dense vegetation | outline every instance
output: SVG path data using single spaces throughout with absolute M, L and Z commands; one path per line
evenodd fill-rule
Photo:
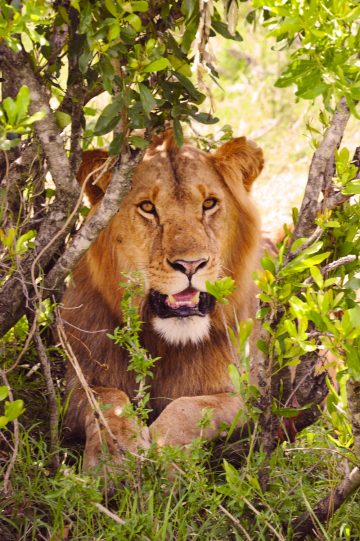
M 2 540 L 33 539 L 240 539 L 304 539 L 307 534 L 322 539 L 357 539 L 360 535 L 359 519 L 360 453 L 360 309 L 357 302 L 359 239 L 360 150 L 341 145 L 349 121 L 351 133 L 356 134 L 360 88 L 360 8 L 356 0 L 329 0 L 177 1 L 60 0 L 54 3 L 43 0 L 0 2 L 0 57 L 2 100 L 0 108 L 1 252 L 0 327 L 2 337 L 0 403 L 0 463 L 4 478 L 1 497 L 0 531 Z M 262 118 L 277 117 L 280 135 L 265 131 L 264 141 L 276 155 L 289 135 L 289 118 L 295 111 L 302 116 L 306 99 L 319 117 L 307 125 L 313 153 L 302 208 L 293 211 L 293 227 L 285 227 L 276 258 L 265 255 L 256 278 L 261 302 L 257 316 L 263 323 L 258 347 L 263 354 L 259 371 L 262 384 L 258 390 L 249 385 L 246 343 L 252 324 L 244 321 L 231 334 L 245 373 L 229 368 L 236 389 L 247 397 L 247 417 L 253 421 L 253 430 L 234 442 L 235 434 L 214 448 L 195 441 L 188 453 L 172 448 L 159 455 L 155 448 L 140 461 L 130 456 L 126 469 L 112 470 L 106 478 L 81 473 L 81 449 L 63 445 L 59 436 L 64 412 L 63 377 L 66 351 L 55 343 L 51 329 L 56 323 L 64 281 L 80 257 L 113 215 L 133 167 L 155 131 L 170 123 L 180 146 L 185 132 L 206 150 L 231 137 L 237 99 L 244 108 L 244 117 Z M 117 173 L 125 182 L 112 187 L 100 210 L 79 229 L 88 211 L 75 179 L 83 149 L 108 145 L 111 156 L 123 156 Z M 136 292 L 130 289 L 124 307 L 131 324 L 121 336 L 121 343 L 130 349 L 137 344 L 138 317 L 131 303 Z M 218 71 L 224 74 L 219 84 L 242 81 L 235 104 L 212 108 L 218 94 Z M 325 369 L 331 360 L 337 372 L 336 383 L 315 370 L 320 360 Z M 144 355 L 133 363 L 141 382 L 150 368 Z M 278 64 L 280 72 L 274 82 L 264 66 Z M 227 282 L 213 285 L 213 293 L 222 297 Z M 146 392 L 138 413 L 146 418 Z M 294 91 L 298 103 L 285 108 Z M 295 383 L 289 380 L 292 367 L 296 367 Z M 252 91 L 257 97 L 257 112 L 251 99 Z M 211 49 L 220 50 L 215 64 Z M 318 408 L 327 394 L 325 409 Z M 251 79 L 251 91 L 243 82 Z

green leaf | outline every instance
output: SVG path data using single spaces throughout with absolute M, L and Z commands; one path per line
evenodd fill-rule
M 16 103 L 11 97 L 6 97 L 2 102 L 3 107 L 5 111 L 8 123 L 9 124 L 14 126 L 16 123 L 17 108 Z
M 284 325 L 290 337 L 296 337 L 298 333 L 294 322 L 288 319 L 287 318 L 284 322 Z
M 169 67 L 170 63 L 168 59 L 164 57 L 163 57 L 156 60 L 155 60 L 146 66 L 142 69 L 142 72 L 147 73 L 154 72 L 158 72 L 166 69 Z
M 318 267 L 315 266 L 310 268 L 310 272 L 313 279 L 316 284 L 320 289 L 322 288 L 324 284 L 324 280 L 322 275 Z
M 7 386 L 0 386 L 0 401 L 1 401 L 7 398 L 9 390 Z
M 325 228 L 337 228 L 341 227 L 341 225 L 339 221 L 335 220 L 331 220 L 329 221 L 324 223 L 323 226 Z
M 136 32 L 140 32 L 142 28 L 142 22 L 139 16 L 133 13 L 132 13 L 125 17 L 126 22 L 127 21 L 133 27 Z M 151 70 L 154 71 L 161 71 L 159 70 Z
M 307 314 L 309 308 L 307 304 L 299 299 L 298 297 L 294 296 L 289 299 L 289 303 L 291 306 L 293 310 L 292 310 L 295 316 L 296 317 L 300 318 L 305 315 Z
M 350 182 L 342 189 L 342 193 L 346 195 L 355 195 L 360 194 L 360 179 L 356 179 L 356 180 Z
M 118 155 L 120 152 L 123 144 L 124 138 L 124 134 L 122 133 L 118 133 L 113 139 L 110 145 L 109 146 L 109 155 L 111 156 Z
M 39 111 L 22 121 L 21 126 L 29 126 L 33 124 L 38 121 L 43 119 L 46 113 L 43 111 Z
M 5 427 L 8 424 L 9 420 L 6 416 L 0 416 L 0 429 Z
M 25 411 L 24 404 L 23 400 L 19 399 L 12 402 L 5 402 L 5 416 L 9 419 L 7 420 L 11 421 L 17 418 Z
M 197 13 L 199 9 L 199 0 L 183 0 L 181 6 L 181 13 L 185 16 L 187 21 Z
M 64 22 L 66 22 L 69 26 L 71 23 L 70 19 L 67 12 L 67 11 L 64 6 L 60 5 L 59 4 L 58 9 L 60 14 Z
M 29 88 L 26 86 L 22 86 L 19 91 L 16 100 L 16 122 L 17 124 L 21 122 L 27 114 L 29 105 L 30 103 L 30 95 Z
M 310 254 L 315 253 L 322 247 L 323 243 L 320 241 L 311 246 L 307 248 L 300 254 L 286 265 L 280 272 L 280 275 L 287 276 L 295 273 L 300 272 L 306 269 L 319 264 L 323 262 L 332 252 L 326 252 L 312 256 Z
M 293 408 L 289 407 L 285 408 L 279 407 L 281 408 L 275 408 L 274 413 L 275 413 L 279 416 L 281 416 L 287 418 L 297 417 L 299 414 L 299 412 L 307 409 L 310 407 L 308 405 L 301 407 L 297 408 Z
M 234 291 L 235 285 L 235 281 L 230 277 L 225 277 L 212 282 L 206 281 L 205 284 L 207 292 L 214 296 L 218 302 L 222 303 L 226 303 L 228 302 L 226 298 Z
M 268 354 L 268 345 L 266 341 L 264 340 L 259 340 L 261 339 L 257 340 L 256 345 L 259 350 L 265 354 Z
M 71 123 L 71 117 L 69 114 L 62 111 L 57 110 L 55 113 L 55 116 L 56 122 L 59 128 L 62 130 Z
M 212 21 L 212 27 L 216 33 L 221 35 L 225 38 L 231 40 L 237 41 L 239 42 L 244 40 L 237 30 L 234 34 L 229 33 L 228 26 L 224 22 L 218 21 Z
M 350 320 L 354 327 L 360 327 L 360 305 L 358 304 L 353 308 L 348 310 L 348 315 L 349 313 Z
M 135 147 L 140 149 L 144 149 L 148 147 L 149 146 L 149 142 L 145 139 L 139 136 L 130 136 L 128 139 L 129 144 L 130 144 Z
M 241 375 L 239 372 L 238 368 L 233 364 L 229 364 L 228 366 L 228 370 L 230 378 L 231 381 L 236 391 L 240 390 L 241 386 Z
M 33 42 L 29 36 L 26 32 L 21 32 L 21 41 L 25 51 L 28 53 L 32 52 L 34 48 L 34 46 Z
M 190 96 L 194 99 L 196 103 L 201 103 L 205 100 L 205 95 L 198 91 L 190 80 L 190 79 L 186 77 L 180 73 L 176 71 L 175 70 L 174 74 L 181 84 L 186 90 Z
M 347 355 L 347 364 L 349 371 L 350 376 L 357 381 L 360 381 L 360 361 L 359 348 L 357 347 L 350 347 L 352 348 L 348 348 Z
M 303 23 L 302 19 L 298 16 L 294 17 L 289 17 L 285 18 L 283 23 L 276 25 L 275 29 L 268 33 L 267 37 L 276 37 L 281 36 L 284 34 L 288 34 L 289 37 L 293 37 L 296 32 L 302 30 Z
M 184 137 L 182 127 L 180 122 L 178 118 L 174 118 L 173 121 L 173 131 L 176 143 L 178 147 L 182 146 L 184 142 Z
M 245 320 L 241 320 L 239 323 L 239 340 L 241 345 L 245 344 L 246 340 L 247 341 L 251 334 L 254 326 L 254 323 L 252 319 L 249 319 Z
M 328 86 L 328 85 L 322 82 L 317 83 L 319 84 L 312 85 L 314 86 L 303 88 L 305 87 L 300 87 L 296 93 L 295 94 L 300 97 L 304 99 L 313 99 L 322 94 L 327 90 Z
M 94 132 L 95 135 L 103 135 L 113 130 L 116 126 L 120 120 L 120 115 L 119 115 L 112 117 L 103 116 L 101 115 L 98 120 L 95 127 Z
M 184 53 L 188 53 L 191 46 L 195 38 L 198 27 L 199 16 L 198 13 L 195 13 L 191 20 L 186 24 L 186 29 L 182 37 L 181 46 L 181 48 Z
M 148 1 L 142 0 L 136 0 L 131 2 L 132 7 L 133 11 L 142 12 L 147 12 L 149 9 L 149 5 Z
M 260 260 L 262 268 L 269 271 L 274 275 L 275 275 L 276 271 L 275 265 L 273 260 L 270 258 L 268 257 L 264 257 Z
M 116 3 L 112 0 L 105 0 L 104 2 L 106 7 L 110 14 L 117 18 L 118 13 L 117 11 L 117 7 Z
M 305 237 L 301 237 L 297 239 L 296 239 L 291 247 L 290 251 L 293 253 L 294 252 L 304 244 L 307 240 L 307 238 Z
M 351 289 L 355 290 L 360 289 L 360 278 L 353 277 L 353 278 L 348 281 L 344 286 L 347 289 Z
M 140 96 L 141 101 L 145 114 L 149 117 L 152 110 L 156 108 L 157 105 L 156 101 L 152 95 L 151 91 L 144 85 L 144 84 L 140 83 L 138 85 Z
M 123 103 L 123 96 L 120 94 L 114 98 L 113 102 L 105 107 L 98 119 L 95 126 L 94 133 L 96 135 L 103 135 L 107 133 L 113 129 L 118 123 L 120 119 L 120 110 Z
M 215 117 L 208 113 L 204 113 L 204 112 L 197 113 L 190 111 L 189 111 L 191 116 L 198 122 L 204 124 L 211 125 L 217 123 L 219 120 L 219 118 Z
M 119 37 L 120 33 L 120 28 L 118 23 L 114 23 L 116 24 L 111 25 L 108 32 L 108 40 L 111 41 L 115 40 Z
M 35 239 L 37 235 L 37 231 L 35 230 L 29 230 L 18 238 L 16 242 L 15 249 L 15 250 L 17 254 L 21 254 L 25 253 L 28 249 L 33 247 L 33 243 L 31 242 Z
M 0 237 L 1 242 L 8 248 L 9 248 L 12 246 L 16 236 L 16 231 L 14 228 L 10 228 L 7 232 L 6 237 L 3 232 L 1 232 Z

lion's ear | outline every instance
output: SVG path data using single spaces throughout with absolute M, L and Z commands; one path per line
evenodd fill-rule
M 262 170 L 264 164 L 263 151 L 253 142 L 244 137 L 240 137 L 232 140 L 222 145 L 212 156 L 215 166 L 217 170 L 228 184 L 233 193 L 236 187 L 235 184 L 241 179 L 246 190 L 250 191 L 252 183 Z
M 107 170 L 98 179 L 99 170 L 108 158 L 108 152 L 101 150 L 93 150 L 83 152 L 82 162 L 79 168 L 77 175 L 78 182 L 83 185 L 86 181 L 85 192 L 91 204 L 93 205 L 99 202 L 103 196 L 111 179 L 111 171 Z

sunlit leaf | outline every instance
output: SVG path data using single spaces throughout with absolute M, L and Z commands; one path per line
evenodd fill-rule
M 169 64 L 170 64 L 168 59 L 164 57 L 155 60 L 143 68 L 142 70 L 144 73 L 157 72 L 161 71 L 168 68 Z

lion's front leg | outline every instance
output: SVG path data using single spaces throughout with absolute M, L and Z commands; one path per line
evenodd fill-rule
M 218 393 L 220 394 L 189 397 L 182 397 L 175 400 L 168 405 L 150 427 L 151 439 L 156 442 L 158 446 L 171 445 L 183 446 L 188 444 L 196 438 L 200 437 L 206 440 L 211 440 L 216 438 L 221 431 L 224 424 L 231 425 L 239 411 L 243 406 L 243 402 L 239 396 L 233 396 L 228 393 Z M 210 421 L 203 428 L 201 421 L 204 417 L 206 410 L 211 410 Z
M 126 394 L 118 389 L 101 387 L 94 387 L 93 391 L 102 411 L 105 423 L 94 413 L 83 390 L 79 389 L 75 390 L 71 397 L 66 423 L 73 432 L 79 431 L 85 435 L 85 444 L 83 465 L 84 469 L 92 468 L 98 464 L 103 449 L 107 449 L 115 463 L 120 464 L 126 451 L 135 453 L 141 448 L 148 448 L 150 444 L 148 428 L 141 426 L 137 418 L 128 414 L 126 408 L 130 401 Z

